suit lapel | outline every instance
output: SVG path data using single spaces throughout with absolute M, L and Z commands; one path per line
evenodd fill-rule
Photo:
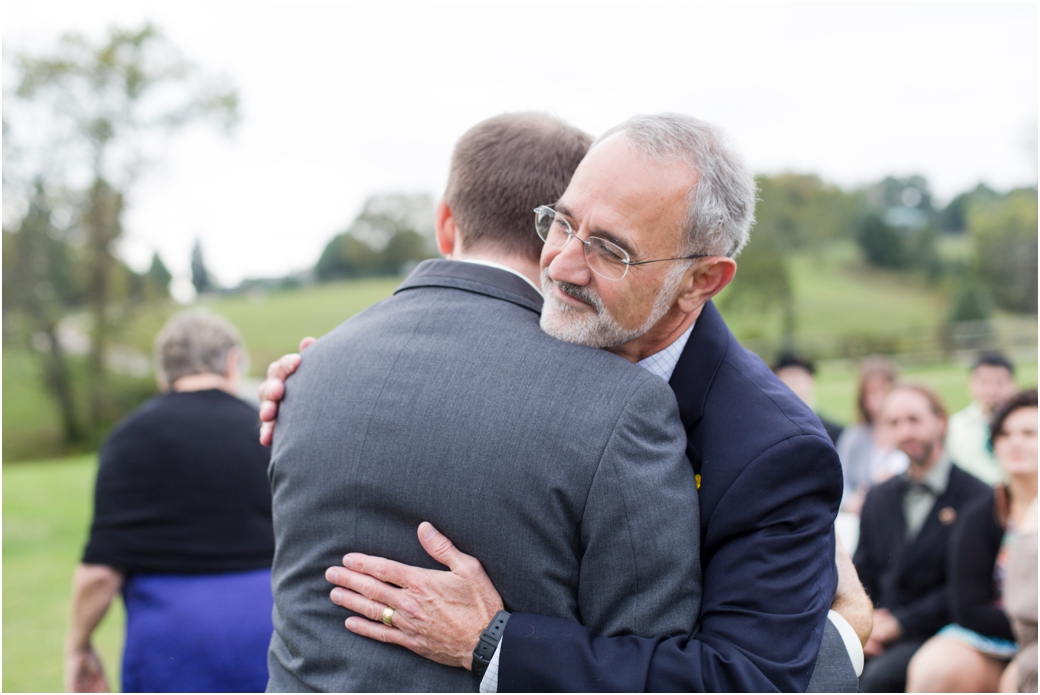
M 890 538 L 898 538 L 898 542 L 891 548 L 895 555 L 896 566 L 903 567 L 905 558 L 913 558 L 913 554 L 908 554 L 908 549 L 914 544 L 908 544 L 906 540 L 906 521 L 903 507 L 903 503 L 906 487 L 904 481 L 899 481 L 899 485 L 895 489 L 893 494 L 882 499 L 882 513 L 878 516 L 894 529 L 894 533 L 882 533 L 879 537 Z
M 696 472 L 700 474 L 701 463 L 699 437 L 694 436 L 694 428 L 703 416 L 705 403 L 712 383 L 732 340 L 730 332 L 712 301 L 708 301 L 703 308 L 669 382 L 676 396 L 682 422 L 688 434 L 688 444 L 691 462 Z

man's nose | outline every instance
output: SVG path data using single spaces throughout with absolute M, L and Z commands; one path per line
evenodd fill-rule
M 591 272 L 585 259 L 584 252 L 584 245 L 580 239 L 569 237 L 562 249 L 553 249 L 555 256 L 549 263 L 549 275 L 555 281 L 569 283 L 582 286 L 587 285 L 591 280 Z

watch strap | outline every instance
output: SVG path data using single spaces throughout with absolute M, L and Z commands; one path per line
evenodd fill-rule
M 497 612 L 489 624 L 481 635 L 477 645 L 473 652 L 472 671 L 480 683 L 500 642 L 510 615 L 508 611 L 502 610 Z

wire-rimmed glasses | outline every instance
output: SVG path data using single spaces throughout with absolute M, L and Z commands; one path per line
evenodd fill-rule
M 610 280 L 620 280 L 627 274 L 629 267 L 658 262 L 677 260 L 687 260 L 705 257 L 708 254 L 698 254 L 689 256 L 638 261 L 632 261 L 627 251 L 613 242 L 597 236 L 590 236 L 584 240 L 577 236 L 568 220 L 549 206 L 540 206 L 534 209 L 536 231 L 545 244 L 555 248 L 563 248 L 572 237 L 582 244 L 585 259 L 590 269 L 598 275 Z

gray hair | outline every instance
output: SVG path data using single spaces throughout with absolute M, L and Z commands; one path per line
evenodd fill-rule
M 693 117 L 681 114 L 666 113 L 653 115 L 637 115 L 607 131 L 593 143 L 592 148 L 614 134 L 622 133 L 644 154 L 659 161 L 684 161 L 698 174 L 698 182 L 687 197 L 686 248 L 681 252 L 685 255 L 702 254 L 735 257 L 747 243 L 754 216 L 757 186 L 752 172 L 734 146 L 719 128 Z
M 165 383 L 170 386 L 181 377 L 204 373 L 225 374 L 228 354 L 233 347 L 238 349 L 240 370 L 244 375 L 248 369 L 247 355 L 242 338 L 237 328 L 224 318 L 208 311 L 199 309 L 180 312 L 169 319 L 155 338 L 155 358 Z

